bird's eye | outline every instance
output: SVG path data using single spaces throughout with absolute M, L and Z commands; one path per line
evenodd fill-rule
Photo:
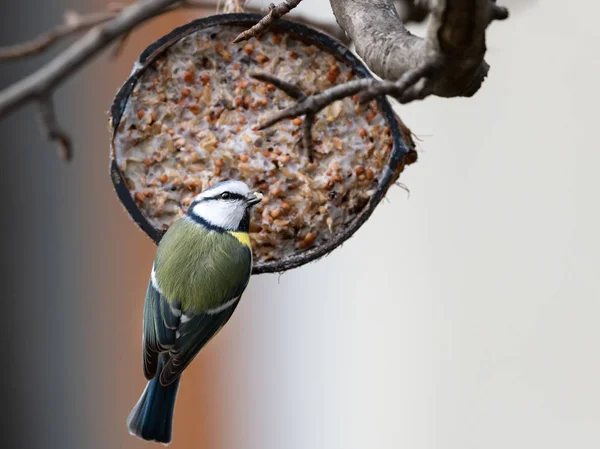
M 229 192 L 225 192 L 220 195 L 220 198 L 226 200 L 231 198 L 231 194 Z

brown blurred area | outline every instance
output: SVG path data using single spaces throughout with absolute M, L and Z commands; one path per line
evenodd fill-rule
M 199 16 L 199 12 L 175 12 L 150 22 L 130 36 L 117 60 L 101 56 L 66 83 L 55 96 L 60 121 L 72 134 L 75 156 L 71 164 L 65 165 L 56 158 L 54 147 L 40 136 L 32 107 L 27 107 L 0 124 L 2 146 L 8 149 L 2 170 L 4 187 L 11 190 L 3 217 L 3 265 L 8 271 L 10 293 L 4 299 L 10 307 L 11 314 L 4 314 L 6 337 L 13 347 L 3 349 L 14 368 L 5 371 L 3 386 L 12 391 L 12 422 L 2 434 L 3 440 L 15 443 L 10 447 L 81 448 L 149 447 L 129 434 L 124 421 L 145 386 L 141 365 L 141 335 L 143 303 L 155 247 L 129 218 L 113 191 L 108 172 L 109 133 L 107 112 L 116 91 L 129 75 L 135 59 L 148 44 L 177 26 Z M 218 354 L 226 350 L 227 336 L 216 339 L 186 373 L 175 413 L 175 448 L 219 448 L 223 422 L 218 389 L 218 378 L 224 375 Z M 61 22 L 64 11 L 71 9 L 84 13 L 105 8 L 106 2 L 89 0 L 73 1 L 26 0 L 3 6 L 2 43 L 11 43 L 30 38 Z M 51 57 L 46 55 L 23 62 L 11 63 L 2 75 L 3 85 L 27 73 Z M 53 54 L 66 45 L 59 45 Z

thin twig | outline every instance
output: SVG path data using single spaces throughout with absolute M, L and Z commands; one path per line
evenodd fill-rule
M 70 161 L 72 158 L 72 146 L 71 141 L 67 133 L 62 129 L 58 123 L 53 103 L 50 97 L 46 96 L 38 98 L 38 109 L 40 121 L 40 125 L 47 139 L 53 141 L 57 144 L 59 156 L 66 161 Z
M 110 53 L 110 57 L 113 59 L 117 59 L 123 52 L 124 50 L 131 33 L 127 33 L 120 37 Z
M 279 89 L 283 91 L 292 98 L 296 100 L 304 100 L 307 96 L 300 88 L 295 85 L 290 83 L 275 76 L 271 74 L 263 72 L 252 72 L 248 74 L 256 80 L 272 84 Z
M 302 141 L 304 149 L 307 154 L 310 163 L 314 162 L 314 151 L 312 135 L 312 126 L 316 119 L 316 115 L 310 112 L 306 114 L 306 115 L 302 124 Z
M 81 14 L 74 11 L 67 11 L 65 14 L 64 23 L 51 30 L 41 34 L 32 40 L 4 47 L 0 47 L 0 61 L 7 60 L 18 59 L 35 55 L 47 50 L 59 41 L 85 31 L 114 19 L 127 5 L 120 3 L 110 3 L 107 11 L 89 13 L 91 14 Z M 177 8 L 186 9 L 198 9 L 213 10 L 217 5 L 213 2 L 188 0 L 189 1 L 182 1 L 180 5 L 174 5 L 164 12 Z M 128 35 L 124 35 L 113 52 L 112 56 L 114 57 L 119 55 L 126 39 Z
M 365 103 L 382 96 L 389 95 L 394 97 L 402 103 L 406 103 L 413 100 L 421 98 L 426 92 L 426 83 L 417 84 L 421 80 L 430 76 L 442 66 L 439 62 L 425 63 L 422 67 L 409 71 L 395 81 L 377 81 L 368 86 L 358 94 L 358 102 Z M 404 97 L 410 87 L 414 89 L 411 92 L 410 99 Z
M 259 125 L 259 129 L 265 129 L 285 119 L 289 119 L 310 113 L 316 114 L 328 105 L 337 100 L 345 98 L 356 94 L 370 86 L 376 80 L 370 79 L 360 79 L 343 84 L 337 85 L 321 93 L 309 96 L 293 105 L 274 114 Z M 268 81 L 272 84 L 276 85 L 273 81 Z
M 92 13 L 87 15 L 80 15 L 71 11 L 65 14 L 65 22 L 54 29 L 48 31 L 29 41 L 5 47 L 0 48 L 0 60 L 8 60 L 21 58 L 38 54 L 47 49 L 60 40 L 113 19 L 117 16 L 118 12 L 113 12 L 109 11 Z
M 308 95 L 303 92 L 300 88 L 277 77 L 268 73 L 258 72 L 251 72 L 250 76 L 260 81 L 272 84 L 279 89 L 298 102 L 302 102 L 308 98 Z M 312 137 L 312 125 L 316 118 L 315 114 L 308 112 L 302 124 L 302 145 L 308 157 L 309 162 L 313 163 L 314 147 Z M 260 129 L 265 128 L 261 124 Z
M 83 37 L 74 43 L 55 58 L 30 75 L 13 84 L 0 93 L 0 117 L 34 99 L 50 92 L 91 59 L 122 35 L 130 31 L 140 24 L 162 13 L 168 7 L 174 4 L 178 0 L 146 0 L 127 7 L 112 20 L 87 32 Z
M 251 73 L 250 76 L 261 81 L 271 83 L 285 92 L 293 98 L 297 99 L 297 103 L 272 115 L 259 125 L 259 129 L 265 129 L 285 119 L 290 119 L 305 115 L 303 126 L 303 139 L 310 138 L 312 146 L 311 128 L 317 114 L 331 103 L 357 94 L 359 103 L 366 103 L 381 96 L 390 95 L 396 98 L 401 102 L 405 102 L 424 97 L 427 93 L 425 81 L 434 74 L 441 66 L 437 63 L 427 63 L 420 68 L 406 73 L 396 81 L 390 81 L 370 79 L 361 79 L 334 86 L 318 94 L 311 95 L 295 96 L 290 93 L 298 88 L 272 75 L 264 73 Z M 404 96 L 408 94 L 409 98 Z
M 268 29 L 271 24 L 289 12 L 299 4 L 303 0 L 285 0 L 277 5 L 271 4 L 269 7 L 269 13 L 255 25 L 249 29 L 239 34 L 233 41 L 235 43 L 243 41 L 258 36 L 266 30 Z

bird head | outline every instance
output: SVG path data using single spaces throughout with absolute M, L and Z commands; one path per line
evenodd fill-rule
M 251 208 L 262 200 L 262 194 L 252 192 L 245 183 L 238 181 L 225 181 L 208 188 L 195 197 L 189 208 L 187 213 L 204 221 L 209 225 L 229 231 L 243 231 L 247 232 L 249 224 Z

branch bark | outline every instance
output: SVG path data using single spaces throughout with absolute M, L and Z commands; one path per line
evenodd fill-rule
M 46 95 L 67 79 L 70 74 L 78 69 L 122 35 L 128 32 L 138 25 L 155 16 L 177 2 L 177 0 L 145 0 L 125 8 L 115 19 L 103 25 L 92 29 L 58 56 L 32 74 L 9 87 L 0 93 L 0 117 L 8 113 L 27 102 Z
M 431 16 L 426 37 L 412 35 L 403 24 L 392 0 L 330 0 L 332 9 L 338 23 L 355 43 L 357 52 L 373 72 L 387 80 L 396 80 L 408 71 L 417 69 L 424 64 L 437 63 L 443 65 L 443 69 L 434 74 L 428 81 L 425 93 L 444 97 L 471 96 L 479 89 L 490 67 L 483 59 L 485 52 L 485 31 L 491 20 L 507 18 L 507 9 L 497 7 L 492 0 L 430 0 L 426 2 Z

